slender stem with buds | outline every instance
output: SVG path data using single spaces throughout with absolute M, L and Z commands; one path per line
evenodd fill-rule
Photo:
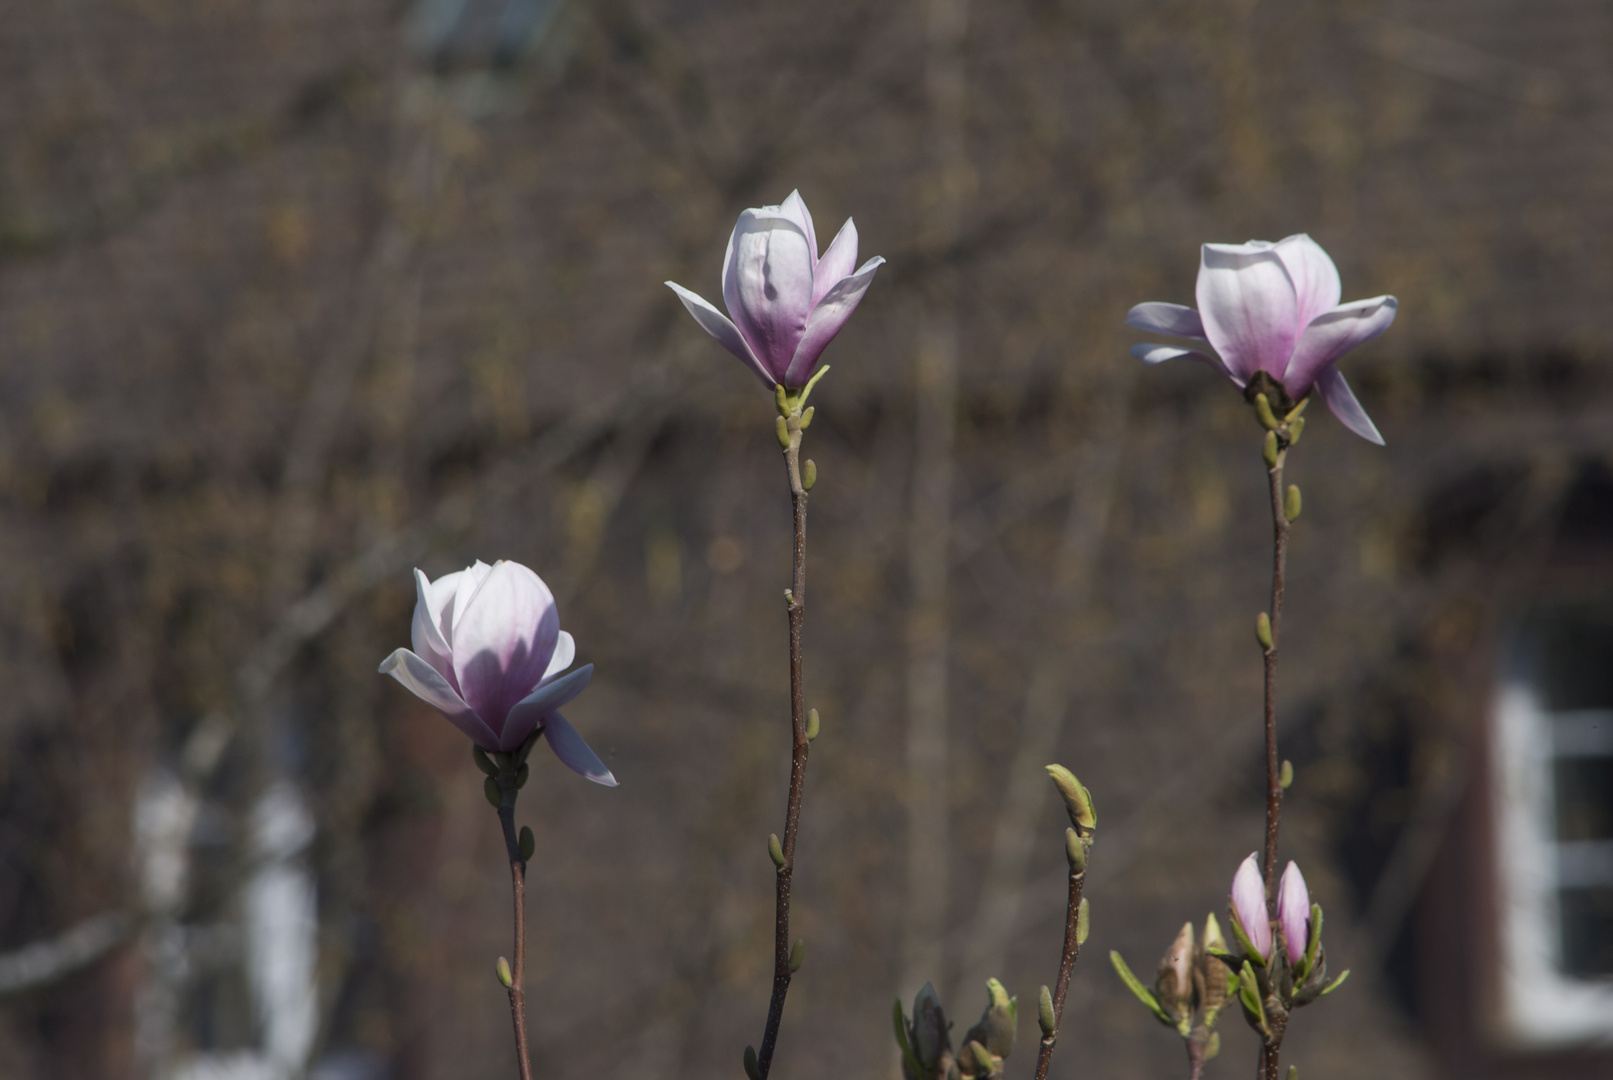
M 523 983 L 525 947 L 524 887 L 526 860 L 522 857 L 515 827 L 513 814 L 517 791 L 513 770 L 505 769 L 498 778 L 501 797 L 498 815 L 502 829 L 511 870 L 514 907 L 514 952 L 510 984 L 507 990 L 510 1006 L 521 1080 L 532 1080 L 525 1020 Z
M 1264 716 L 1266 759 L 1266 820 L 1263 866 L 1269 917 L 1275 921 L 1276 871 L 1281 805 L 1283 796 L 1278 752 L 1275 701 L 1276 666 L 1284 595 L 1286 555 L 1289 526 L 1284 503 L 1283 473 L 1286 450 L 1284 446 L 1268 470 L 1274 534 L 1274 547 L 1270 618 L 1271 644 L 1264 651 Z
M 1046 1080 L 1061 1020 L 1071 975 L 1079 953 L 1079 919 L 1084 872 L 1072 868 L 1069 875 L 1066 928 L 1061 962 L 1053 996 L 1054 1016 L 1054 1030 L 1041 1039 L 1035 1080 Z
M 785 826 L 781 847 L 783 859 L 776 872 L 775 953 L 773 985 L 764 1034 L 757 1057 L 758 1075 L 763 1080 L 768 1076 L 792 974 L 789 926 L 791 890 L 796 844 L 809 746 L 802 674 L 802 634 L 805 605 L 805 530 L 808 493 L 803 480 L 800 453 L 802 430 L 810 421 L 810 412 L 803 412 L 805 392 L 787 410 L 781 406 L 781 441 L 787 441 L 783 449 L 792 502 L 794 531 L 792 587 L 786 592 L 789 635 L 792 742 L 790 777 Z

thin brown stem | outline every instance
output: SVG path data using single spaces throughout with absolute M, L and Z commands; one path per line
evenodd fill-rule
M 757 1058 L 758 1073 L 762 1080 L 768 1076 L 791 979 L 789 917 L 795 852 L 809 746 L 802 674 L 802 633 L 805 603 L 805 539 L 807 492 L 802 480 L 799 452 L 802 434 L 802 410 L 798 407 L 784 417 L 789 442 L 784 454 L 792 501 L 794 532 L 792 585 L 786 596 L 789 633 L 792 742 L 790 781 L 782 846 L 783 860 L 776 873 L 775 956 L 773 986 L 764 1034 Z
M 510 985 L 507 990 L 510 1006 L 521 1080 L 532 1080 L 525 1020 L 523 984 L 525 945 L 524 892 L 526 861 L 522 858 L 514 824 L 513 812 L 517 792 L 512 771 L 508 780 L 502 774 L 499 779 L 502 798 L 498 813 L 511 869 L 514 907 L 514 952 Z
M 1072 870 L 1069 875 L 1066 928 L 1062 958 L 1053 997 L 1054 1013 L 1054 1030 L 1041 1040 L 1035 1080 L 1046 1080 L 1054 1046 L 1057 1040 L 1070 979 L 1079 951 L 1079 913 L 1085 872 Z
M 1276 665 L 1280 638 L 1288 536 L 1290 525 L 1286 511 L 1283 479 L 1288 440 L 1285 432 L 1278 435 L 1277 452 L 1268 467 L 1268 474 L 1274 537 L 1269 646 L 1264 648 L 1264 715 L 1266 762 L 1266 822 L 1263 858 L 1263 872 L 1266 889 L 1269 922 L 1276 923 L 1276 871 L 1283 790 L 1277 740 L 1276 709 Z M 1262 1048 L 1257 1076 L 1263 1080 L 1276 1080 L 1280 1040 L 1278 1035 Z

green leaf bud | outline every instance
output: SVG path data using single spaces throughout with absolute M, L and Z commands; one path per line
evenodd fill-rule
M 815 463 L 812 459 L 807 459 L 804 463 L 802 469 L 802 486 L 804 490 L 809 491 L 814 487 L 817 477 L 817 470 Z
M 1064 801 L 1072 824 L 1084 834 L 1094 831 L 1096 826 L 1096 813 L 1090 793 L 1067 768 L 1058 764 L 1049 764 L 1046 770 Z
M 1255 395 L 1254 405 L 1259 421 L 1268 431 L 1273 431 L 1280 425 L 1273 411 L 1269 399 L 1263 392 Z
M 1284 503 L 1284 514 L 1287 522 L 1291 523 L 1299 517 L 1302 509 L 1302 499 L 1300 491 L 1297 485 L 1290 485 L 1287 490 Z
M 1076 942 L 1078 946 L 1084 944 L 1090 932 L 1090 907 L 1088 898 L 1083 897 L 1078 907 L 1077 916 Z
M 1268 431 L 1263 443 L 1262 456 L 1268 468 L 1274 468 L 1277 464 L 1279 448 L 1277 436 L 1275 431 Z
M 814 708 L 809 711 L 806 721 L 805 730 L 806 738 L 810 741 L 817 739 L 820 729 L 820 719 L 818 711 Z
M 786 420 L 783 416 L 779 416 L 776 420 L 775 430 L 777 438 L 781 448 L 788 449 L 790 445 L 790 435 Z
M 1279 778 L 1280 787 L 1285 790 L 1291 787 L 1294 777 L 1294 770 L 1291 760 L 1284 759 L 1281 764 Z
M 1289 423 L 1289 442 L 1291 446 L 1298 441 L 1303 431 L 1306 422 L 1303 417 L 1297 417 Z
M 535 852 L 535 837 L 529 826 L 522 826 L 518 838 L 518 846 L 522 860 L 531 860 Z
M 501 955 L 497 960 L 495 967 L 496 975 L 499 981 L 504 987 L 509 988 L 513 987 L 513 975 L 508 960 Z
M 1076 875 L 1084 873 L 1086 865 L 1087 848 L 1086 844 L 1074 828 L 1067 828 L 1066 837 L 1066 852 L 1071 872 Z
M 785 864 L 785 858 L 779 838 L 776 834 L 770 834 L 768 845 L 768 851 L 771 858 L 777 868 L 782 869 Z
M 1044 985 L 1040 987 L 1038 1014 L 1038 1023 L 1044 1037 L 1049 1037 L 1055 1034 L 1057 1025 L 1053 1002 L 1049 986 Z
M 522 763 L 517 770 L 515 778 L 515 785 L 517 789 L 523 789 L 528 780 L 530 775 L 530 767 L 527 763 Z
M 1299 1072 L 1296 1065 L 1290 1065 L 1287 1074 L 1287 1080 L 1298 1080 Z
M 1271 623 L 1268 614 L 1261 611 L 1257 616 L 1256 633 L 1257 641 L 1263 650 L 1269 652 L 1273 646 L 1273 640 Z
M 762 1080 L 756 1051 L 753 1045 L 746 1045 L 744 1052 L 743 1061 L 746 1074 L 749 1080 Z
M 502 795 L 496 779 L 490 776 L 484 780 L 484 794 L 490 804 L 496 809 L 501 808 L 502 802 Z
M 473 744 L 472 749 L 473 760 L 479 770 L 489 777 L 497 776 L 497 767 L 482 748 Z
M 1307 407 L 1311 397 L 1307 395 L 1291 410 L 1284 417 L 1284 421 L 1291 424 L 1300 418 Z
M 1207 1061 L 1213 1059 L 1219 1054 L 1220 1048 L 1220 1037 L 1219 1032 L 1212 1032 L 1205 1046 L 1204 1059 Z
M 974 1069 L 973 1075 L 989 1077 L 996 1072 L 997 1064 L 989 1050 L 978 1041 L 971 1040 L 966 1043 L 964 1050 Z
M 810 425 L 815 411 L 815 406 L 807 406 L 803 412 L 798 426 L 803 430 L 807 429 Z
M 792 946 L 789 956 L 788 965 L 789 969 L 792 973 L 798 971 L 804 961 L 804 939 L 797 939 Z

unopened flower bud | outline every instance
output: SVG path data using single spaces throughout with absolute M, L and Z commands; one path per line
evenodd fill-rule
M 915 998 L 912 1026 L 912 1047 L 919 1062 L 929 1075 L 933 1075 L 944 1054 L 950 1054 L 950 1041 L 948 1035 L 948 1024 L 939 998 L 931 983 L 926 983 Z
M 1155 994 L 1162 1007 L 1179 1021 L 1191 1015 L 1193 1006 L 1193 966 L 1196 950 L 1193 925 L 1189 922 L 1185 924 L 1161 961 L 1155 985 Z
M 1096 825 L 1095 809 L 1089 792 L 1068 769 L 1061 765 L 1051 764 L 1045 768 L 1064 801 L 1072 824 L 1084 834 L 1092 832 Z
M 1257 955 L 1254 959 L 1263 964 L 1272 957 L 1272 933 L 1267 914 L 1264 883 L 1255 856 L 1252 852 L 1240 865 L 1233 882 L 1230 895 L 1232 915 L 1238 927 Z
M 1307 887 L 1302 874 L 1294 861 L 1290 861 L 1280 881 L 1277 903 L 1278 922 L 1281 926 L 1290 963 L 1297 964 L 1306 953 L 1308 943 L 1308 931 L 1311 906 Z

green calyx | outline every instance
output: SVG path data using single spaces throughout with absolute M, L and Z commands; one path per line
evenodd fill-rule
M 809 395 L 818 382 L 830 369 L 829 365 L 823 365 L 811 376 L 805 386 L 798 389 L 790 389 L 781 384 L 775 385 L 775 400 L 781 418 L 804 412 Z M 803 417 L 802 428 L 811 422 Z

